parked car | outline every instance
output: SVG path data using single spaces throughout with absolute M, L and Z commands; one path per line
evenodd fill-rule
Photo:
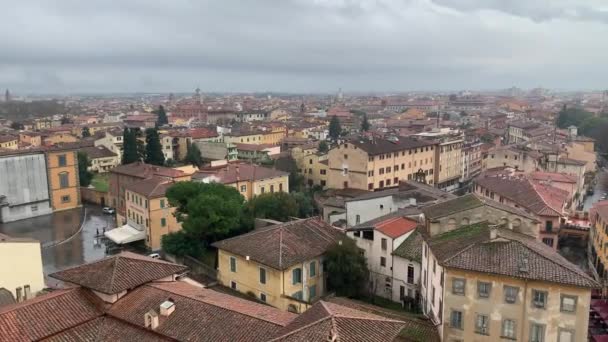
M 115 214 L 115 209 L 110 207 L 105 207 L 102 209 L 103 213 L 108 214 L 113 214 L 111 215 Z

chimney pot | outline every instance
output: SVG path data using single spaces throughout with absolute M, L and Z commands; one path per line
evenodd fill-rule
M 163 316 L 167 317 L 171 315 L 175 309 L 176 306 L 174 302 L 170 299 L 165 301 L 160 305 L 160 314 Z
M 22 292 L 22 287 L 17 287 L 16 290 L 16 300 L 17 302 L 21 302 L 23 301 Z
M 144 314 L 145 328 L 148 328 L 154 330 L 159 327 L 159 319 L 158 315 L 155 310 L 152 309 Z
M 24 300 L 32 299 L 31 298 L 31 294 L 30 285 L 25 285 L 24 288 Z

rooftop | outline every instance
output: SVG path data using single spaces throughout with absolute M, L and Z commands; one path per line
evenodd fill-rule
M 438 144 L 435 141 L 423 139 L 417 139 L 409 137 L 397 137 L 393 140 L 389 140 L 387 139 L 375 137 L 371 139 L 363 138 L 351 140 L 350 143 L 363 150 L 370 155 L 379 155 L 379 154 L 396 152 L 421 147 L 432 146 Z
M 440 264 L 446 267 L 518 278 L 522 279 L 549 282 L 580 287 L 598 288 L 599 284 L 579 268 L 568 261 L 551 248 L 540 242 L 533 237 L 496 226 L 492 227 L 488 222 L 481 222 L 430 237 L 421 231 L 430 248 Z M 496 238 L 492 238 L 490 229 L 496 229 Z
M 118 166 L 112 169 L 110 172 L 145 179 L 154 176 L 173 178 L 177 177 L 181 177 L 187 175 L 182 171 L 167 167 L 159 166 L 144 163 L 139 161 L 128 164 Z
M 144 196 L 148 198 L 153 198 L 164 197 L 166 192 L 170 187 L 174 185 L 174 181 L 158 177 L 152 177 L 147 179 L 131 183 L 126 185 L 125 189 L 136 193 Z
M 245 257 L 249 256 L 251 260 L 279 270 L 284 270 L 296 264 L 321 256 L 329 248 L 345 237 L 341 231 L 316 218 L 309 218 L 257 229 L 249 233 L 214 243 L 213 246 L 222 250 Z

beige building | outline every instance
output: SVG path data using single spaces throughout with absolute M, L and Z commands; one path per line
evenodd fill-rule
M 310 150 L 303 149 L 300 147 L 295 147 L 291 152 L 298 168 L 298 172 L 303 176 L 307 185 L 311 187 L 314 186 L 320 186 L 324 188 L 327 186 L 329 162 L 328 158 L 328 154 L 318 153 L 320 152 L 306 153 Z
M 100 145 L 101 146 L 95 146 L 82 148 L 80 151 L 86 154 L 90 162 L 89 171 L 101 173 L 107 172 L 116 166 L 120 165 L 120 161 L 121 157 L 104 146 Z
M 418 172 L 427 184 L 433 184 L 436 170 L 436 154 L 437 142 L 428 140 L 405 137 L 396 137 L 391 139 L 369 138 L 362 138 L 343 143 L 330 150 L 328 155 L 328 187 L 334 189 L 352 188 L 370 191 L 387 187 L 397 186 L 400 179 L 415 180 Z
M 323 266 L 323 255 L 327 249 L 347 237 L 337 229 L 315 218 L 310 218 L 262 228 L 246 234 L 214 243 L 218 251 L 218 278 L 220 283 L 242 293 L 249 294 L 275 307 L 297 313 L 305 311 L 316 301 L 326 294 L 325 280 L 326 276 Z
M 587 337 L 591 292 L 599 284 L 584 272 L 548 247 L 529 236 L 482 222 L 436 235 L 424 234 L 421 286 L 423 313 L 436 323 L 443 341 L 555 341 L 562 342 L 587 341 Z
M 5 149 L 14 150 L 18 149 L 19 138 L 17 136 L 7 135 L 0 135 L 0 150 Z
M 236 163 L 234 164 L 229 164 L 218 167 L 204 169 L 192 176 L 193 180 L 196 180 L 207 183 L 214 182 L 225 184 L 236 188 L 246 200 L 250 200 L 255 196 L 268 192 L 272 193 L 277 192 L 289 192 L 289 173 L 269 168 L 251 164 Z
M 133 183 L 126 186 L 126 201 L 127 225 L 145 233 L 145 245 L 152 250 L 161 250 L 161 240 L 164 235 L 181 230 L 181 223 L 177 221 L 174 215 L 175 208 L 170 206 L 168 200 L 165 195 L 167 190 L 174 184 L 174 181 L 158 177 L 153 177 L 148 179 Z
M 462 156 L 462 151 L 464 143 L 464 137 L 460 131 L 448 129 L 441 129 L 437 131 L 425 132 L 416 135 L 425 139 L 434 139 L 440 143 L 436 150 L 435 163 L 435 168 L 437 172 L 435 172 L 434 181 L 435 186 L 446 191 L 452 191 L 459 188 L 459 182 L 462 175 L 462 165 L 463 161 Z
M 529 173 L 537 170 L 540 168 L 543 155 L 539 152 L 526 148 L 514 145 L 505 145 L 503 146 L 499 146 L 489 151 L 488 152 L 483 161 L 483 169 L 485 170 L 502 167 L 510 167 L 522 172 Z
M 6 235 L 0 234 L 0 260 L 4 260 L 0 264 L 0 289 L 4 288 L 10 292 L 16 301 L 21 301 L 27 299 L 33 298 L 37 293 L 45 288 L 42 264 L 41 247 L 39 241 L 27 238 L 13 238 Z

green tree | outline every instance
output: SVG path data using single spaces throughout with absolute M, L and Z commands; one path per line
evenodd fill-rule
M 342 131 L 341 125 L 339 120 L 335 115 L 331 118 L 329 126 L 329 136 L 335 141 L 339 138 Z
M 368 121 L 367 115 L 364 115 L 361 124 L 361 130 L 364 131 L 369 131 L 370 127 L 370 123 Z
M 13 122 L 12 122 L 10 127 L 15 130 L 20 130 L 24 129 L 24 127 L 22 123 L 15 121 Z
M 335 291 L 338 296 L 354 297 L 363 293 L 367 283 L 368 271 L 365 258 L 360 251 L 353 240 L 345 236 L 341 243 L 339 243 L 329 248 L 325 255 L 326 267 L 325 269 L 328 276 L 328 285 L 329 289 Z
M 156 165 L 163 166 L 165 161 L 159 136 L 157 130 L 154 128 L 146 129 L 146 152 L 145 163 Z
M 312 194 L 308 192 L 294 192 L 289 194 L 296 202 L 298 209 L 298 214 L 294 216 L 301 218 L 305 218 L 313 216 L 315 209 L 313 202 Z
M 198 241 L 194 239 L 183 230 L 163 235 L 161 239 L 161 244 L 163 251 L 172 255 L 182 257 L 187 255 L 191 256 L 196 257 L 200 256 L 204 249 L 202 244 Z
M 250 200 L 247 205 L 248 211 L 253 218 L 260 218 L 271 219 L 285 222 L 289 220 L 290 217 L 297 217 L 299 213 L 299 208 L 295 198 L 284 192 L 276 192 L 274 193 L 265 193 L 257 196 Z
M 61 121 L 60 120 L 61 124 L 62 125 L 71 124 L 72 122 L 72 120 L 66 116 L 64 116 L 66 115 L 62 116 Z
M 77 155 L 78 164 L 79 178 L 80 186 L 86 187 L 90 185 L 93 175 L 88 169 L 91 164 L 86 153 L 82 152 L 78 152 Z
M 201 167 L 203 164 L 202 158 L 200 150 L 196 144 L 189 143 L 187 147 L 187 151 L 186 156 L 184 159 L 185 162 L 198 167 Z
M 162 126 L 168 124 L 168 120 L 165 109 L 164 108 L 162 105 L 159 105 L 159 107 L 156 113 L 158 117 L 157 118 L 157 126 Z
M 558 114 L 557 123 L 558 127 L 562 128 L 566 128 L 573 125 L 578 127 L 584 121 L 593 117 L 593 114 L 582 109 L 581 108 L 573 107 L 568 108 L 565 104 Z
M 139 154 L 137 144 L 137 140 L 136 133 L 132 130 L 126 127 L 123 131 L 123 147 L 122 164 L 129 164 L 135 162 L 139 160 Z
M 318 146 L 318 151 L 322 153 L 327 153 L 329 149 L 328 145 L 326 141 L 321 141 Z
M 88 127 L 83 127 L 81 135 L 82 135 L 82 138 L 90 137 L 91 135 L 90 131 Z
M 175 207 L 175 218 L 182 223 L 182 229 L 189 237 L 202 244 L 202 249 L 216 241 L 239 234 L 251 228 L 251 220 L 245 216 L 245 201 L 243 197 L 235 188 L 226 186 L 218 183 L 178 182 L 167 190 L 166 195 L 171 206 Z

